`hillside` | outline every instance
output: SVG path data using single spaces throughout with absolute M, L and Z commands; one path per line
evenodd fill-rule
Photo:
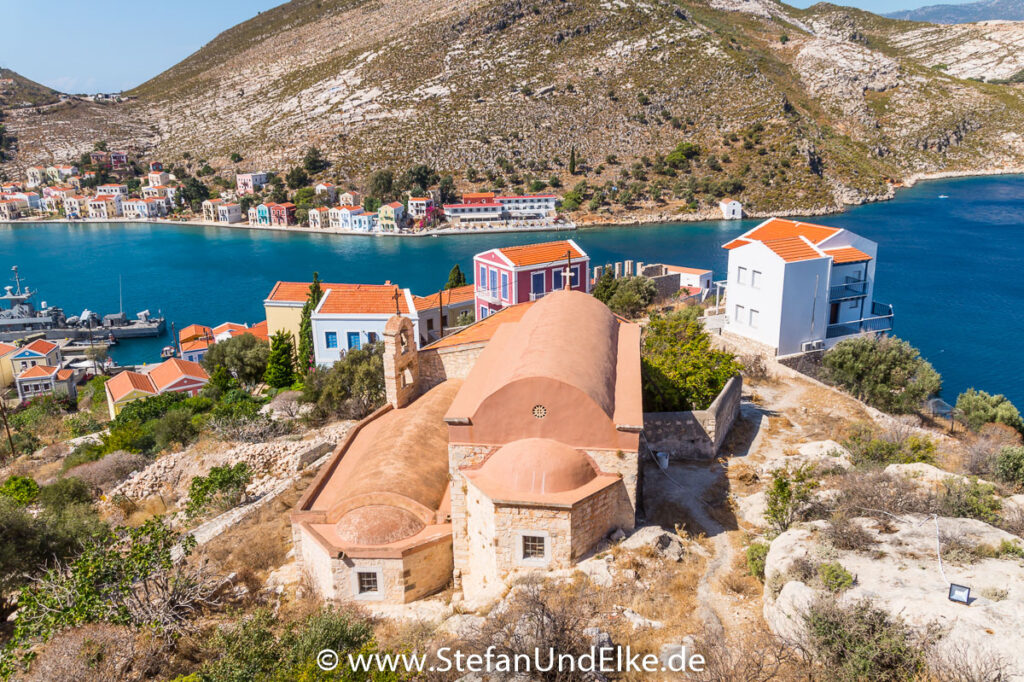
M 885 16 L 897 19 L 944 24 L 956 24 L 995 20 L 1016 21 L 1024 21 L 1024 0 L 979 0 L 981 1 L 961 4 L 940 4 L 885 14 Z
M 75 103 L 8 118 L 22 149 L 11 170 L 36 161 L 76 156 L 100 139 L 192 169 L 205 160 L 223 174 L 258 166 L 285 171 L 309 145 L 319 145 L 333 164 L 328 174 L 338 182 L 362 186 L 372 170 L 423 163 L 454 175 L 458 186 L 524 189 L 531 180 L 558 176 L 566 186 L 585 179 L 634 213 L 669 217 L 709 210 L 722 193 L 738 194 L 748 211 L 818 213 L 892 194 L 889 182 L 922 173 L 1024 166 L 1024 93 L 1019 86 L 982 83 L 967 78 L 1007 79 L 1022 68 L 1024 27 L 936 27 L 893 20 L 824 3 L 802 11 L 768 0 L 480 0 L 449 3 L 406 0 L 293 0 L 222 33 L 192 56 L 129 93 L 137 100 L 119 104 Z M 666 158 L 681 141 L 697 144 L 700 152 L 692 159 Z M 575 148 L 581 173 L 571 177 L 566 166 Z M 246 158 L 237 166 L 228 160 L 234 151 Z
M 32 106 L 50 104 L 58 101 L 60 93 L 50 88 L 30 80 L 11 70 L 0 66 L 0 109 L 11 107 Z

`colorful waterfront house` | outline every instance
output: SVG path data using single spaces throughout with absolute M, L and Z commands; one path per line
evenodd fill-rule
M 374 232 L 379 231 L 378 213 L 369 213 L 361 212 L 351 216 L 351 226 L 354 231 L 365 232 Z
M 549 194 L 498 196 L 494 200 L 501 205 L 506 218 L 516 220 L 540 220 L 552 218 L 556 216 L 557 203 L 559 199 L 558 195 Z
M 877 243 L 843 229 L 773 217 L 722 246 L 729 251 L 726 298 L 728 306 L 724 331 L 758 342 L 778 355 L 790 355 L 828 348 L 845 339 L 860 335 L 881 335 L 893 330 L 893 306 L 873 300 L 877 249 Z
M 172 206 L 176 199 L 179 189 L 179 187 L 175 185 L 164 185 L 158 187 L 163 190 L 165 196 Z
M 362 202 L 362 198 L 360 192 L 350 190 L 340 194 L 337 198 L 338 203 L 342 205 L 360 205 Z
M 111 169 L 115 171 L 122 171 L 128 169 L 128 155 L 126 152 L 116 151 L 112 151 L 109 155 Z
M 96 191 L 97 195 L 117 195 L 126 198 L 128 197 L 128 189 L 126 184 L 113 183 L 109 183 L 97 186 Z
M 169 392 L 181 392 L 195 397 L 208 382 L 209 377 L 205 370 L 197 363 L 175 358 L 171 358 L 156 366 L 147 373 L 123 371 L 106 382 L 105 388 L 110 418 L 114 419 L 123 410 L 124 406 L 134 401 Z
M 256 207 L 256 224 L 265 226 L 269 226 L 271 223 L 271 214 L 270 205 L 266 204 L 261 204 Z
M 287 282 L 279 281 L 274 286 L 264 301 L 265 316 L 266 322 L 265 332 L 269 337 L 280 331 L 285 331 L 295 339 L 298 339 L 302 309 L 308 297 L 310 282 Z M 356 285 L 335 283 L 321 283 L 321 289 L 325 292 L 328 288 L 343 289 Z
M 218 218 L 218 210 L 221 205 L 225 203 L 224 199 L 217 198 L 215 199 L 208 199 L 203 201 L 202 204 L 203 220 L 207 222 L 216 222 Z
M 342 358 L 346 352 L 383 340 L 383 333 L 389 319 L 397 313 L 412 320 L 415 329 L 418 325 L 418 316 L 411 292 L 388 282 L 382 285 L 351 284 L 343 285 L 323 285 L 324 295 L 311 316 L 315 361 L 318 366 L 329 367 Z
M 263 188 L 267 182 L 267 173 L 263 172 L 252 172 L 250 173 L 244 173 L 236 174 L 236 192 L 239 196 L 247 194 L 253 194 Z
M 295 216 L 296 206 L 290 202 L 286 202 L 278 204 L 270 204 L 270 210 L 271 224 L 278 226 L 289 226 L 295 224 Z
M 429 209 L 434 208 L 434 200 L 430 197 L 414 197 L 410 196 L 408 200 L 408 211 L 410 216 L 415 219 L 420 219 L 426 216 Z
M 381 232 L 395 232 L 400 230 L 404 221 L 404 205 L 400 202 L 391 202 L 380 207 L 378 211 L 378 220 Z
M 326 195 L 332 204 L 335 200 L 337 189 L 333 183 L 325 182 L 321 182 L 314 186 L 316 196 L 317 195 Z
M 147 217 L 147 208 L 145 204 L 145 200 L 140 198 L 131 198 L 122 202 L 122 213 L 125 218 L 134 219 Z
M 24 210 L 39 210 L 42 206 L 40 193 L 27 191 L 4 194 L 3 198 L 8 199 L 13 199 L 22 202 Z
M 463 286 L 444 290 L 429 296 L 413 296 L 414 304 L 418 314 L 420 345 L 424 346 L 435 341 L 441 337 L 445 328 L 455 326 L 456 321 L 462 313 L 468 313 L 472 317 L 474 313 L 475 293 L 475 286 L 470 284 Z
M 46 177 L 46 169 L 41 166 L 32 166 L 26 169 L 26 187 L 30 189 L 44 184 Z
M 257 206 L 251 206 L 247 212 L 247 221 L 249 225 L 256 225 L 258 222 L 258 211 Z
M 151 197 L 143 199 L 146 209 L 146 217 L 153 218 L 166 216 L 169 211 L 169 200 L 165 197 Z
M 65 217 L 70 218 L 81 218 L 88 214 L 88 204 L 89 198 L 82 195 L 74 195 L 65 198 L 63 204 Z
M 197 339 L 181 343 L 181 358 L 186 361 L 200 363 L 205 355 L 213 344 L 212 340 L 202 339 Z
M 329 225 L 332 229 L 347 230 L 355 229 L 353 225 L 353 217 L 365 212 L 361 207 L 353 205 L 341 205 L 329 209 L 328 214 L 328 219 Z
M 242 222 L 241 208 L 239 204 L 235 203 L 223 203 L 217 206 L 217 218 L 218 222 L 231 224 Z
M 13 375 L 17 376 L 26 370 L 39 365 L 45 365 L 59 367 L 63 361 L 61 350 L 59 345 L 43 339 L 37 339 L 9 355 Z
M 327 229 L 329 226 L 329 209 L 325 207 L 317 207 L 309 209 L 308 214 L 308 219 L 309 227 L 315 229 Z
M 503 204 L 493 200 L 487 201 L 477 201 L 452 204 L 443 204 L 444 214 L 453 227 L 466 225 L 477 226 L 485 226 L 505 221 Z M 477 195 L 465 195 L 469 196 L 479 196 Z
M 11 361 L 11 358 L 19 348 L 16 345 L 0 342 L 0 387 L 7 387 L 13 383 L 15 375 Z
M 88 214 L 91 219 L 110 219 L 122 215 L 121 206 L 121 197 L 118 195 L 99 195 L 88 201 Z
M 42 198 L 41 210 L 50 214 L 59 214 L 63 206 L 63 198 L 56 196 L 50 196 Z
M 165 185 L 169 182 L 170 178 L 169 174 L 161 170 L 159 171 L 150 171 L 147 177 L 149 185 L 153 187 Z
M 37 365 L 24 371 L 18 375 L 15 381 L 19 399 L 24 402 L 44 395 L 66 395 L 73 399 L 77 398 L 76 387 L 77 373 L 70 369 L 62 369 L 56 366 Z
M 144 198 L 161 197 L 166 195 L 162 186 L 152 186 L 148 185 L 141 188 L 140 193 Z
M 179 343 L 184 343 L 199 339 L 211 339 L 214 335 L 211 327 L 205 325 L 191 324 L 179 330 L 178 339 Z
M 475 297 L 476 320 L 482 319 L 506 307 L 520 303 L 538 300 L 550 292 L 569 288 L 586 293 L 590 292 L 589 257 L 572 239 L 519 246 L 498 248 L 474 255 Z
M 0 220 L 15 220 L 20 218 L 22 202 L 14 199 L 0 199 Z

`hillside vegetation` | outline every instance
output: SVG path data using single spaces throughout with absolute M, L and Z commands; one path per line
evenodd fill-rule
M 60 93 L 50 88 L 30 80 L 11 70 L 0 67 L 0 109 L 11 107 L 34 106 L 48 104 L 58 101 Z
M 226 172 L 263 167 L 286 171 L 311 144 L 326 152 L 335 181 L 361 187 L 372 170 L 422 163 L 454 176 L 459 187 L 527 189 L 533 181 L 555 178 L 569 188 L 586 179 L 580 203 L 594 211 L 642 209 L 672 215 L 709 209 L 724 194 L 739 196 L 748 212 L 786 211 L 816 214 L 892 194 L 891 183 L 921 173 L 1019 167 L 1024 156 L 1024 89 L 1013 83 L 991 84 L 972 79 L 1008 79 L 1020 69 L 1024 26 L 989 30 L 975 27 L 936 27 L 887 19 L 866 12 L 822 3 L 802 11 L 768 0 L 478 0 L 441 3 L 409 0 L 294 0 L 229 29 L 184 61 L 128 93 L 138 99 L 117 105 L 83 104 L 9 117 L 22 149 L 11 170 L 51 158 L 75 156 L 101 139 L 175 164 L 188 156 Z M 695 153 L 671 156 L 681 143 Z M 575 175 L 568 168 L 573 152 L 578 159 Z

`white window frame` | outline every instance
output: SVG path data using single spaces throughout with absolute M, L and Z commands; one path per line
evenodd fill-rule
M 761 271 L 751 269 L 750 285 L 752 288 L 759 289 L 761 285 L 762 273 Z
M 749 311 L 749 326 L 753 329 L 758 328 L 759 316 L 759 310 L 751 308 Z
M 514 555 L 516 564 L 520 566 L 531 567 L 547 567 L 551 562 L 551 539 L 549 531 L 521 529 L 513 531 Z M 540 537 L 544 539 L 544 556 L 541 558 L 525 558 L 523 550 L 523 536 Z
M 744 314 L 746 310 L 745 306 L 738 304 L 735 307 L 734 322 L 737 324 L 745 324 L 744 319 Z
M 352 574 L 351 583 L 353 599 L 363 601 L 379 601 L 385 598 L 383 590 L 383 571 L 379 568 L 354 566 L 350 575 Z M 371 573 L 375 574 L 377 585 L 377 590 L 372 592 L 360 592 L 359 575 L 365 573 Z
M 736 276 L 737 280 L 737 284 L 742 285 L 748 285 L 747 276 L 748 268 L 744 266 L 737 266 Z

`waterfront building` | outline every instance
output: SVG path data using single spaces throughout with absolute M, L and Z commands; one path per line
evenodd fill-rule
M 356 231 L 365 232 L 375 232 L 379 230 L 378 215 L 376 212 L 370 213 L 361 212 L 351 215 L 351 221 L 352 229 Z
M 502 207 L 505 217 L 515 220 L 537 220 L 555 217 L 558 198 L 556 195 L 524 195 L 520 196 L 500 196 L 495 199 Z
M 330 367 L 347 352 L 381 340 L 386 324 L 391 317 L 397 314 L 407 317 L 413 321 L 414 328 L 418 323 L 418 315 L 410 291 L 387 282 L 382 285 L 353 284 L 335 285 L 323 285 L 324 295 L 311 316 L 316 365 Z M 414 341 L 419 345 L 419 337 Z
M 473 284 L 444 290 L 429 296 L 414 296 L 413 301 L 418 314 L 419 326 L 420 345 L 424 346 L 440 338 L 446 328 L 455 326 L 460 315 L 467 312 L 473 320 L 475 292 Z
M 46 213 L 53 214 L 61 213 L 59 212 L 63 207 L 63 198 L 51 195 L 42 199 L 41 206 L 41 210 Z
M 201 204 L 203 216 L 203 220 L 207 222 L 216 222 L 218 219 L 218 211 L 220 206 L 226 202 L 223 199 L 217 198 L 204 200 Z
M 308 223 L 310 228 L 317 229 L 327 229 L 329 226 L 329 209 L 325 207 L 309 208 L 308 215 Z
M 434 208 L 434 200 L 430 197 L 414 197 L 410 196 L 408 200 L 408 211 L 411 218 L 418 219 L 425 217 L 429 209 Z
M 31 189 L 39 186 L 44 183 L 46 176 L 46 169 L 41 166 L 32 166 L 26 169 L 26 188 Z
M 88 215 L 88 207 L 89 197 L 82 195 L 66 196 L 63 203 L 65 217 L 78 219 Z
M 76 388 L 77 374 L 73 369 L 62 369 L 56 366 L 42 365 L 36 365 L 20 373 L 15 380 L 19 400 L 25 402 L 44 395 L 68 395 L 73 401 L 77 396 Z
M 464 199 L 462 203 L 450 204 L 444 204 L 443 208 L 445 215 L 453 226 L 459 226 L 465 224 L 487 225 L 504 222 L 504 208 L 501 203 L 493 200 L 485 201 L 481 200 L 468 202 Z
M 110 418 L 114 419 L 127 404 L 134 401 L 169 392 L 185 393 L 194 397 L 209 382 L 209 377 L 205 370 L 197 363 L 177 358 L 171 358 L 157 365 L 146 373 L 127 371 L 119 373 L 105 383 L 105 390 Z
M 743 216 L 742 205 L 739 201 L 729 198 L 723 198 L 719 203 L 719 207 L 722 213 L 723 218 L 728 220 L 737 219 L 742 219 Z
M 16 345 L 0 342 L 0 388 L 9 386 L 13 383 L 15 375 L 11 361 L 12 357 L 18 349 Z
M 271 223 L 271 219 L 270 206 L 267 204 L 261 204 L 256 207 L 256 222 L 255 224 L 263 226 L 269 226 Z
M 261 190 L 267 184 L 267 173 L 263 172 L 252 172 L 236 174 L 236 192 L 239 196 L 249 194 L 253 194 Z
M 166 216 L 169 212 L 170 208 L 170 200 L 166 196 L 162 197 L 151 197 L 142 199 L 145 205 L 146 217 L 153 218 Z
M 778 355 L 788 355 L 831 347 L 841 340 L 860 334 L 878 334 L 891 331 L 893 322 L 892 306 L 873 301 L 877 244 L 848 230 L 776 218 L 772 218 L 724 245 L 728 251 L 727 310 L 726 331 L 761 343 Z
M 231 224 L 240 222 L 242 221 L 241 208 L 238 203 L 222 203 L 217 206 L 217 218 L 218 222 Z
M 589 257 L 572 239 L 519 246 L 496 248 L 474 255 L 475 299 L 475 313 L 478 320 L 486 317 L 506 307 L 520 303 L 538 300 L 547 294 L 564 288 L 568 276 L 569 288 L 586 293 L 590 291 Z
M 315 185 L 314 189 L 316 195 L 325 195 L 328 197 L 330 204 L 334 202 L 336 198 L 337 189 L 335 185 L 328 182 L 322 182 Z
M 146 210 L 148 210 L 142 198 L 131 198 L 122 202 L 122 213 L 125 218 L 134 219 L 145 217 Z
M 268 204 L 270 211 L 270 220 L 272 225 L 279 226 L 288 226 L 296 224 L 295 218 L 296 206 L 290 202 L 283 203 L 276 203 Z
M 30 368 L 41 365 L 57 367 L 63 365 L 63 356 L 59 345 L 43 339 L 38 339 L 21 348 L 9 356 L 13 375 L 18 376 Z
M 338 203 L 342 205 L 361 205 L 361 194 L 356 191 L 349 190 L 340 194 L 337 198 Z
M 113 195 L 128 198 L 128 189 L 126 184 L 109 183 L 97 186 L 96 191 L 96 195 Z
M 18 219 L 21 215 L 21 210 L 22 202 L 14 199 L 0 199 L 0 220 L 13 220 Z
M 122 200 L 121 195 L 99 195 L 88 201 L 88 214 L 90 218 L 97 219 L 111 219 L 122 215 L 121 206 Z
M 328 214 L 328 224 L 332 229 L 349 230 L 355 229 L 353 225 L 353 217 L 365 212 L 361 207 L 353 205 L 340 205 L 329 209 Z
M 252 206 L 248 209 L 247 216 L 247 221 L 249 225 L 258 225 L 258 210 L 257 206 Z
M 618 319 L 601 302 L 579 291 L 559 291 L 539 302 L 517 305 L 417 351 L 412 320 L 392 316 L 384 332 L 384 365 L 387 404 L 362 421 L 339 446 L 290 514 L 297 562 L 316 593 L 325 599 L 404 603 L 435 593 L 450 583 L 472 601 L 499 596 L 518 578 L 570 568 L 617 527 L 629 532 L 635 524 L 643 424 L 640 372 L 640 326 Z
M 391 202 L 380 207 L 378 211 L 378 221 L 379 229 L 383 232 L 397 232 L 403 227 L 405 210 L 402 202 Z

